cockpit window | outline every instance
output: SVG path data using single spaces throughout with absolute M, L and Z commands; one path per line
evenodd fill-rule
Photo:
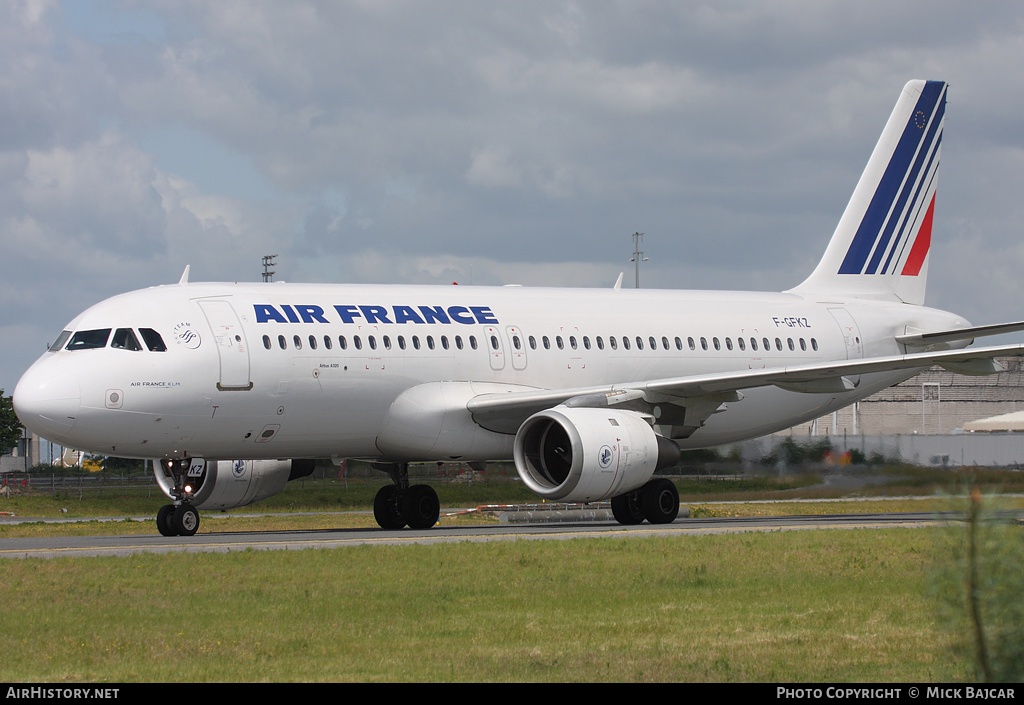
M 111 347 L 115 349 L 123 349 L 133 351 L 141 351 L 142 348 L 132 329 L 128 328 L 124 328 L 115 330 L 111 343 Z
M 150 351 L 161 352 L 166 351 L 167 349 L 161 335 L 154 330 L 149 328 L 140 328 L 139 331 L 142 337 Z
M 108 327 L 107 329 L 100 329 L 83 331 L 79 331 L 74 334 L 66 349 L 70 351 L 77 350 L 102 348 L 106 346 L 111 331 Z
M 67 330 L 62 331 L 62 332 L 54 343 L 50 345 L 49 350 L 54 352 L 60 350 L 72 335 L 72 332 Z

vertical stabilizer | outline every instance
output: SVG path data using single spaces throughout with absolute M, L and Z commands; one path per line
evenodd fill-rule
M 924 303 L 933 214 L 947 90 L 946 82 L 915 80 L 906 84 L 835 231 L 822 259 L 812 274 L 794 292 L 896 300 L 919 305 Z

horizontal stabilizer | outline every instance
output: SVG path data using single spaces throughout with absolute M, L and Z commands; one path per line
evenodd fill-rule
M 965 340 L 971 340 L 975 338 L 1016 332 L 1024 330 L 1024 321 L 997 324 L 944 331 L 909 333 L 905 335 L 898 335 L 895 339 L 897 343 L 913 347 L 921 347 Z

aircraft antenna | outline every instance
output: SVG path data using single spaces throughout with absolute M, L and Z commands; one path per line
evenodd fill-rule
M 632 235 L 634 242 L 634 251 L 633 256 L 630 261 L 635 263 L 635 288 L 640 288 L 639 266 L 641 261 L 645 262 L 649 260 L 649 258 L 643 257 L 643 252 L 639 249 L 645 233 L 636 232 Z
M 269 268 L 276 265 L 275 258 L 279 255 L 275 254 L 273 255 L 266 255 L 262 257 L 263 267 L 263 282 L 272 282 L 275 272 Z

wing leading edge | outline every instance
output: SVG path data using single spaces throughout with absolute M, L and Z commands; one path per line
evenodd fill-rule
M 653 422 L 696 427 L 723 403 L 742 399 L 742 390 L 766 386 L 807 393 L 839 393 L 852 391 L 858 386 L 849 379 L 859 375 L 901 370 L 922 369 L 937 365 L 962 374 L 984 375 L 1002 371 L 994 357 L 1024 356 L 1024 344 L 928 352 L 845 361 L 806 364 L 764 369 L 695 375 L 654 380 L 628 382 L 596 387 L 481 394 L 469 400 L 467 407 L 474 421 L 483 428 L 502 433 L 515 433 L 521 424 L 533 414 L 560 404 L 597 407 L 612 406 L 648 413 L 654 404 L 672 414 L 675 407 L 678 418 L 657 418 Z M 687 406 L 692 414 L 684 419 Z

